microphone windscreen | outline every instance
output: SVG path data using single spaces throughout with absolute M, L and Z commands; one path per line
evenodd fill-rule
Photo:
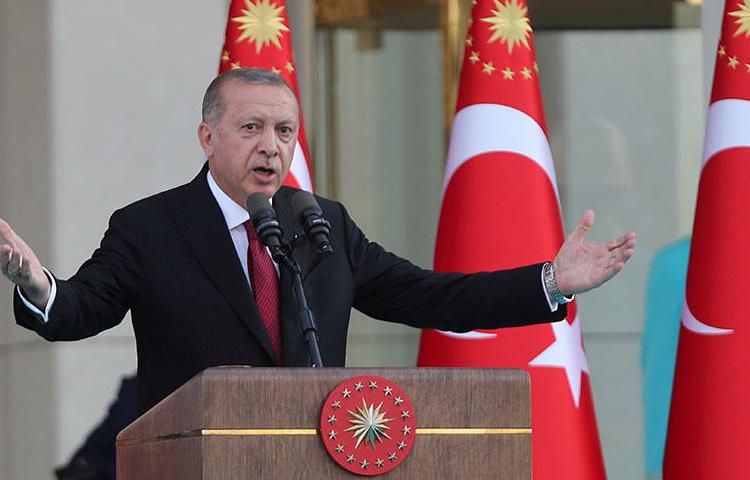
M 268 198 L 264 193 L 256 192 L 247 197 L 246 202 L 246 207 L 251 219 L 255 218 L 258 214 L 268 212 L 274 212 Z
M 322 210 L 312 194 L 306 191 L 301 190 L 294 194 L 291 200 L 292 207 L 295 217 L 298 218 L 304 214 L 314 213 L 322 216 Z

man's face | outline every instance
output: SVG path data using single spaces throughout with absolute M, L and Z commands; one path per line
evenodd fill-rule
M 261 192 L 270 197 L 279 189 L 290 168 L 299 130 L 299 118 L 296 98 L 286 86 L 254 85 L 230 80 L 221 87 L 221 94 L 225 108 L 222 117 L 212 126 L 202 121 L 198 129 L 199 139 L 208 159 L 210 171 L 220 188 L 239 205 L 244 206 L 246 198 L 252 193 Z

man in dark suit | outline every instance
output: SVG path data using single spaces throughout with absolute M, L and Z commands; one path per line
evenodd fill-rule
M 287 241 L 298 246 L 293 254 L 303 269 L 308 301 L 317 318 L 323 362 L 328 366 L 343 366 L 350 308 L 354 307 L 375 318 L 416 326 L 462 331 L 556 321 L 564 318 L 566 296 L 596 287 L 620 270 L 633 252 L 635 238 L 632 233 L 602 245 L 584 241 L 593 221 L 593 212 L 587 212 L 576 230 L 566 241 L 554 261 L 505 271 L 467 275 L 438 273 L 422 269 L 390 253 L 365 237 L 340 203 L 319 197 L 324 216 L 331 224 L 331 242 L 335 253 L 317 262 L 310 242 L 300 242 L 303 232 L 291 210 L 290 199 L 295 189 L 280 186 L 289 170 L 299 127 L 299 112 L 296 97 L 281 78 L 267 71 L 248 69 L 231 71 L 215 79 L 206 92 L 198 137 L 209 161 L 194 180 L 187 184 L 137 202 L 114 213 L 100 247 L 70 280 L 62 281 L 43 269 L 33 251 L 0 219 L 0 270 L 16 284 L 15 311 L 17 322 L 50 340 L 73 340 L 87 337 L 118 324 L 131 309 L 138 350 L 138 413 L 142 413 L 200 371 L 210 366 L 230 364 L 303 366 L 310 363 L 296 317 L 290 275 L 272 264 L 267 251 L 259 246 L 244 207 L 246 196 L 260 191 L 271 198 Z

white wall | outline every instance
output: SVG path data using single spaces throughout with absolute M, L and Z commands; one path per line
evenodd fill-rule
M 652 255 L 659 248 L 691 231 L 703 132 L 702 59 L 701 32 L 697 29 L 673 30 L 540 33 L 536 39 L 546 109 L 567 231 L 571 229 L 583 211 L 592 207 L 598 215 L 591 237 L 602 241 L 632 229 L 637 232 L 639 245 L 635 256 L 615 279 L 600 289 L 580 295 L 578 299 L 605 461 L 611 478 L 633 479 L 643 477 L 640 335 L 642 330 L 645 286 Z
M 0 168 L 0 216 L 9 220 L 37 251 L 42 261 L 61 277 L 69 277 L 98 244 L 112 211 L 136 199 L 192 179 L 204 160 L 196 138 L 202 93 L 217 71 L 226 18 L 227 1 L 221 0 L 175 4 L 171 2 L 92 0 L 5 1 L 0 2 L 1 49 Z M 135 370 L 134 344 L 129 322 L 93 339 L 67 344 L 50 344 L 12 324 L 8 283 L 3 280 L 0 336 L 0 479 L 48 479 L 53 465 L 63 463 L 105 411 L 116 390 L 120 375 Z
M 439 32 L 384 32 L 382 48 L 365 52 L 356 49 L 356 32 L 342 30 L 335 33 L 337 121 L 336 144 L 340 173 L 337 189 L 339 197 L 369 238 L 426 268 L 431 267 L 437 223 L 444 157 L 442 132 L 441 67 L 440 36 Z M 413 366 L 416 362 L 419 331 L 408 327 L 375 321 L 354 310 L 349 331 L 347 366 Z M 319 125 L 318 145 L 327 132 Z M 320 97 L 327 85 L 320 84 Z
M 40 256 L 49 257 L 52 242 L 49 237 L 51 168 L 50 148 L 51 140 L 49 86 L 50 82 L 49 49 L 50 36 L 45 24 L 47 1 L 34 0 L 27 2 L 3 1 L 0 5 L 0 106 L 0 216 L 7 218 L 36 245 Z M 58 431 L 53 410 L 48 400 L 55 393 L 55 358 L 52 350 L 29 334 L 13 327 L 10 312 L 10 289 L 3 279 L 3 291 L 0 297 L 0 438 L 0 479 L 40 478 L 40 471 L 31 466 L 33 457 L 28 452 L 38 452 L 41 458 L 50 457 L 54 450 Z

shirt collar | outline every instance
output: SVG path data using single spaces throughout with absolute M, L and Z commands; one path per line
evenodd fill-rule
M 207 179 L 209 187 L 221 210 L 226 222 L 228 229 L 231 230 L 241 225 L 249 219 L 249 215 L 247 211 L 230 198 L 217 184 L 210 171 L 207 173 Z

